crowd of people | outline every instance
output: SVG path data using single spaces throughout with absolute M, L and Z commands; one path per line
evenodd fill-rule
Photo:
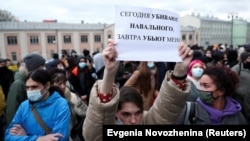
M 48 61 L 41 55 L 33 53 L 27 55 L 15 65 L 8 59 L 0 59 L 0 141 L 6 140 L 7 141 L 23 140 L 50 141 L 58 140 L 63 141 L 102 141 L 103 125 L 109 124 L 126 125 L 159 125 L 163 124 L 180 125 L 190 124 L 201 125 L 245 125 L 250 124 L 250 93 L 247 86 L 250 82 L 250 45 L 245 45 L 236 49 L 220 44 L 209 46 L 205 49 L 196 45 L 191 46 L 181 43 L 178 48 L 179 56 L 183 61 L 179 62 L 126 61 L 128 60 L 118 61 L 116 59 L 119 55 L 115 47 L 116 45 L 115 41 L 110 39 L 102 52 L 97 52 L 90 55 L 89 51 L 85 49 L 82 53 L 78 53 L 73 49 L 70 54 L 65 50 L 54 54 L 52 59 Z M 190 113 L 188 106 L 191 102 L 194 110 Z

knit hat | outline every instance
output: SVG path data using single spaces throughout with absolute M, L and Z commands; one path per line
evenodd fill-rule
M 34 53 L 30 54 L 29 54 L 25 56 L 23 60 L 29 72 L 34 70 L 45 64 L 45 60 L 46 61 L 43 57 L 38 54 Z

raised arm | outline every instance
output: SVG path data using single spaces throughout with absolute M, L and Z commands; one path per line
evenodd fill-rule
M 191 61 L 193 57 L 193 49 L 192 51 L 189 47 L 188 48 L 186 44 L 182 43 L 181 43 L 178 50 L 179 51 L 179 55 L 182 59 L 182 62 L 177 62 L 175 66 L 173 74 L 174 74 L 174 76 L 178 77 L 182 77 L 187 75 L 187 70 L 188 66 Z M 186 78 L 182 79 L 185 80 L 185 79 Z
M 83 135 L 85 140 L 88 141 L 102 141 L 102 136 L 103 125 L 108 124 L 115 124 L 115 116 L 118 105 L 119 99 L 119 89 L 114 85 L 115 76 L 117 72 L 119 64 L 120 63 L 116 61 L 117 55 L 117 53 L 115 47 L 115 43 L 113 40 L 109 40 L 107 46 L 103 51 L 104 62 L 105 66 L 103 80 L 97 80 L 95 84 L 93 85 L 90 96 L 90 100 L 87 111 L 85 121 L 84 119 L 83 128 Z
M 190 83 L 186 78 L 187 69 L 188 65 L 192 59 L 193 55 L 193 51 L 186 45 L 182 43 L 181 43 L 178 50 L 179 51 L 179 55 L 182 59 L 182 61 L 176 63 L 174 70 L 170 71 L 167 72 L 160 89 L 159 94 L 156 99 L 156 100 L 150 110 L 144 114 L 144 124 L 175 124 L 179 116 L 183 109 L 190 91 L 191 87 Z
M 112 89 L 112 86 L 114 82 L 116 73 L 117 73 L 118 68 L 119 64 L 117 60 L 116 62 L 117 55 L 117 52 L 115 48 L 116 43 L 112 40 L 108 40 L 108 46 L 103 50 L 103 54 L 105 66 L 104 74 L 103 78 L 103 82 L 100 89 L 100 92 L 104 94 L 110 93 Z

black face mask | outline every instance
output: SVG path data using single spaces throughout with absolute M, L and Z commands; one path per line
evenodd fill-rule
M 212 105 L 214 103 L 215 99 L 213 96 L 213 92 L 211 91 L 206 91 L 198 90 L 199 93 L 198 94 L 199 98 L 205 103 L 208 105 Z
M 243 64 L 243 65 L 245 69 L 249 69 L 250 71 L 250 62 L 247 62 Z

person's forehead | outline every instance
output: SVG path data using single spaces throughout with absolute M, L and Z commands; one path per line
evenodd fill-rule
M 125 104 L 124 102 L 120 110 L 122 112 L 134 113 L 139 111 L 141 109 L 133 103 L 129 102 L 126 102 Z
M 81 58 L 80 61 L 86 61 L 86 59 L 85 58 Z
M 28 79 L 26 82 L 26 86 L 40 86 L 42 84 L 31 79 Z
M 200 63 L 196 63 L 192 66 L 194 67 L 198 66 L 202 66 L 202 64 Z
M 202 83 L 207 83 L 208 84 L 213 83 L 213 81 L 210 76 L 206 75 L 204 75 L 200 78 L 199 82 Z

